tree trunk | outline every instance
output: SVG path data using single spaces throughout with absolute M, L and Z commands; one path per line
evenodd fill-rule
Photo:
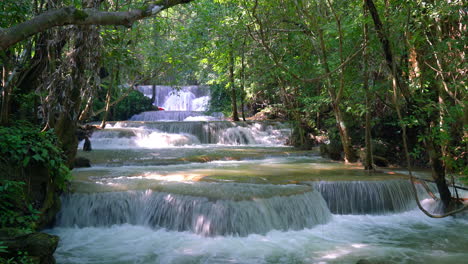
M 237 110 L 237 98 L 235 86 L 234 73 L 234 52 L 232 47 L 231 47 L 229 55 L 229 84 L 231 91 L 232 114 L 233 121 L 239 121 L 239 118 Z
M 87 102 L 85 107 L 83 111 L 81 113 L 79 117 L 79 121 L 82 122 L 88 119 L 92 108 L 93 107 L 94 97 L 93 95 L 90 95 Z
M 54 129 L 66 157 L 67 165 L 71 168 L 73 168 L 77 150 L 78 140 L 76 133 L 78 125 L 80 107 L 82 100 L 82 90 L 89 85 L 84 74 L 90 63 L 89 59 L 90 55 L 90 50 L 92 50 L 93 40 L 95 40 L 97 35 L 96 29 L 93 29 L 89 26 L 79 26 L 74 29 L 75 30 L 72 43 L 74 43 L 73 49 L 70 55 L 71 66 L 71 80 L 67 84 L 71 86 L 66 91 L 68 92 L 65 94 L 63 106 L 60 112 L 56 123 Z M 90 9 L 98 7 L 94 2 L 84 0 L 82 4 L 85 7 Z
M 393 94 L 393 98 L 399 121 L 403 132 L 402 136 L 408 170 L 410 171 L 410 176 L 412 176 L 411 171 L 411 165 L 408 148 L 406 132 L 406 126 L 403 121 L 403 117 L 400 109 L 399 96 L 400 91 L 404 95 L 408 102 L 410 98 L 410 94 L 405 90 L 403 85 L 399 81 L 399 77 L 400 75 L 392 53 L 391 46 L 380 19 L 378 13 L 372 0 L 364 0 L 372 16 L 376 30 L 382 45 L 383 50 L 385 54 L 388 66 L 390 70 L 392 78 Z M 442 149 L 435 141 L 432 134 L 433 127 L 436 127 L 440 116 L 438 111 L 435 111 L 428 123 L 431 124 L 427 129 L 428 139 L 426 143 L 426 148 L 429 154 L 432 170 L 432 175 L 437 184 L 438 189 L 441 199 L 446 207 L 450 203 L 451 197 L 450 191 L 445 181 L 445 166 L 442 160 Z M 438 98 L 438 92 L 436 92 L 435 98 Z M 435 100 L 435 104 L 440 103 Z M 431 79 L 427 79 L 428 82 Z M 441 110 L 439 106 L 439 111 Z
M 368 42 L 368 25 L 365 20 L 363 27 L 364 46 L 363 53 L 363 87 L 365 91 L 365 105 L 366 109 L 365 118 L 365 155 L 364 164 L 365 170 L 369 170 L 369 171 L 374 169 L 373 164 L 372 146 L 371 129 L 371 117 L 370 115 L 371 111 L 370 100 L 371 102 L 369 87 L 368 62 L 367 48 Z M 365 7 L 365 1 L 363 8 L 364 15 L 364 19 L 367 20 L 367 15 L 368 13 Z
M 332 107 L 335 117 L 336 123 L 338 128 L 343 149 L 345 162 L 355 162 L 357 159 L 356 155 L 352 147 L 351 140 L 349 136 L 347 128 L 343 118 L 341 110 L 339 104 L 340 100 L 332 86 L 329 66 L 328 65 L 328 61 L 325 44 L 323 37 L 323 31 L 320 29 L 318 30 L 319 34 L 320 46 L 323 63 L 322 64 L 326 74 L 327 74 L 326 83 L 326 87 L 330 96 L 332 100 Z M 341 93 L 338 95 L 341 96 Z
M 435 181 L 441 200 L 447 209 L 451 201 L 451 194 L 445 179 L 445 166 L 442 160 L 442 150 L 439 145 L 432 140 L 430 140 L 425 144 L 429 154 L 431 166 L 432 176 Z
M 113 88 L 116 76 L 118 76 L 118 71 L 115 75 L 113 71 L 112 73 L 106 96 L 106 104 L 105 109 L 100 127 L 102 129 L 104 129 L 106 125 L 106 123 L 109 113 L 111 105 L 111 103 Z
M 345 124 L 340 107 L 332 102 L 333 106 L 333 109 L 338 128 L 345 157 L 345 162 L 355 162 L 357 159 L 355 152 L 352 147 L 351 140 L 348 133 L 348 130 Z
M 10 95 L 12 92 L 8 84 L 8 86 L 3 86 L 2 97 L 1 105 L 0 120 L 0 125 L 7 125 L 9 124 L 10 106 Z
M 156 85 L 152 85 L 152 95 L 151 100 L 152 104 L 154 104 L 156 97 Z
M 13 88 L 16 84 L 19 77 L 18 69 L 12 69 L 12 73 L 8 76 L 8 70 L 9 72 L 8 66 L 4 65 L 3 64 L 2 83 L 2 88 L 3 86 L 0 114 L 0 125 L 7 125 L 10 123 L 11 105 L 11 96 L 13 92 Z
M 246 121 L 245 114 L 245 71 L 245 44 L 246 40 L 244 36 L 244 40 L 242 48 L 241 67 L 240 77 L 241 79 L 241 87 L 240 85 L 241 91 L 241 112 L 243 121 Z
M 380 40 L 387 64 L 393 75 L 395 84 L 398 89 L 403 95 L 408 103 L 410 97 L 410 93 L 406 85 L 404 85 L 400 78 L 402 75 L 402 71 L 396 64 L 395 58 L 392 51 L 391 47 L 390 42 L 385 32 L 383 25 L 381 21 L 377 10 L 372 0 L 364 0 L 368 10 L 370 13 L 374 22 L 375 27 L 379 40 Z
M 86 60 L 88 56 L 88 52 L 91 47 L 88 38 L 90 37 L 89 26 L 81 26 L 76 29 L 75 36 L 74 48 L 71 60 L 75 63 L 72 65 L 70 86 L 64 104 L 54 128 L 62 148 L 67 159 L 67 165 L 73 169 L 75 156 L 77 151 L 78 139 L 76 135 L 77 126 L 77 122 L 79 118 L 79 112 L 81 104 L 81 91 L 87 84 L 85 77 L 83 74 L 86 68 Z

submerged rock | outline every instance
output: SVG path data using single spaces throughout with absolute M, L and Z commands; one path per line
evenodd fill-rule
M 57 236 L 39 232 L 29 233 L 24 231 L 24 230 L 12 228 L 5 228 L 0 230 L 0 239 L 3 243 L 2 245 L 7 247 L 7 252 L 0 252 L 0 259 L 4 258 L 8 259 L 18 257 L 20 252 L 27 255 L 32 261 L 32 263 L 45 264 L 56 264 L 53 254 L 57 247 L 60 238 Z
M 379 166 L 380 167 L 387 167 L 389 166 L 389 162 L 386 158 L 379 156 L 374 155 L 373 158 L 375 165 Z
M 87 167 L 91 167 L 90 160 L 86 158 L 82 157 L 76 157 L 74 163 L 74 167 L 77 168 Z

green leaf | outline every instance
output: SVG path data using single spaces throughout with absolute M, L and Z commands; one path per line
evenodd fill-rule
M 34 154 L 32 158 L 37 161 L 43 161 L 43 159 L 39 154 L 35 154 L 35 156 Z
M 26 156 L 23 161 L 23 167 L 25 167 L 29 164 L 30 158 L 29 156 Z

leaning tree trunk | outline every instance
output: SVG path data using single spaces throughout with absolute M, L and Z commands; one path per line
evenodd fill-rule
M 373 19 L 376 31 L 386 58 L 387 64 L 390 69 L 392 78 L 393 92 L 393 97 L 398 116 L 403 133 L 402 136 L 408 168 L 411 176 L 411 167 L 406 132 L 406 126 L 403 121 L 403 117 L 400 109 L 399 94 L 400 92 L 408 102 L 410 95 L 406 86 L 399 80 L 401 69 L 398 68 L 393 55 L 389 39 L 388 39 L 376 8 L 372 0 L 365 0 L 366 5 Z M 434 137 L 430 136 L 426 143 L 426 148 L 429 154 L 431 163 L 433 177 L 436 182 L 441 199 L 446 206 L 450 203 L 451 195 L 445 180 L 445 166 L 442 160 L 442 148 L 434 141 Z M 432 119 L 427 123 L 432 124 L 428 128 L 428 132 L 431 132 L 434 125 L 439 119 L 437 116 L 439 112 L 435 111 L 434 119 Z M 437 100 L 433 101 L 437 104 Z

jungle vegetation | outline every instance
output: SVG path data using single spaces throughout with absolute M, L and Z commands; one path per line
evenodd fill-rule
M 92 120 L 126 119 L 134 113 L 152 109 L 134 89 L 138 84 L 155 84 L 172 85 L 198 84 L 211 86 L 213 98 L 212 111 L 223 111 L 235 121 L 243 120 L 261 112 L 290 121 L 294 126 L 294 137 L 290 143 L 301 148 L 324 143 L 340 149 L 336 158 L 349 162 L 361 161 L 367 170 L 374 169 L 373 151 L 392 163 L 411 168 L 415 166 L 431 168 L 441 198 L 449 212 L 455 200 L 448 187 L 452 181 L 466 181 L 467 169 L 468 119 L 466 73 L 466 7 L 461 0 L 395 0 L 358 0 L 352 1 L 310 0 L 4 0 L 0 2 L 0 56 L 1 76 L 0 141 L 1 166 L 27 168 L 30 163 L 42 163 L 52 171 L 52 178 L 61 187 L 68 174 L 64 166 L 72 169 L 78 142 L 76 131 L 82 125 Z M 12 214 L 13 222 L 36 221 L 38 208 L 29 207 L 25 200 L 23 215 Z M 21 193 L 21 184 L 11 183 L 9 177 L 3 177 L 1 197 Z M 2 210 L 11 210 L 3 201 L 9 201 L 2 198 Z M 47 158 L 58 150 L 64 153 Z M 36 226 L 22 223 L 28 229 Z

